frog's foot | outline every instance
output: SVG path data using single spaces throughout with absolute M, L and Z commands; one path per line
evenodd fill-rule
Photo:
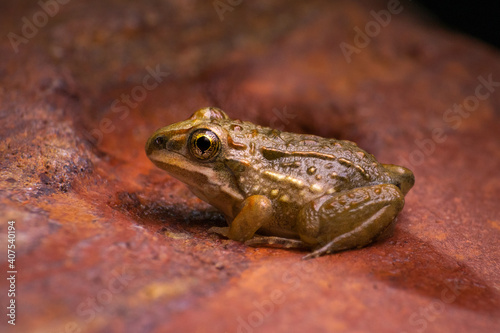
M 280 237 L 270 236 L 254 236 L 254 237 L 246 241 L 244 245 L 255 247 L 263 246 L 272 247 L 291 249 L 310 249 L 310 246 L 298 239 L 292 239 Z
M 228 238 L 229 231 L 229 227 L 212 227 L 207 231 L 210 233 L 215 233 L 223 236 L 227 238 Z
M 327 195 L 319 198 L 306 205 L 301 211 L 299 218 L 299 232 L 301 239 L 307 243 L 316 245 L 316 250 L 303 258 L 308 259 L 330 253 L 352 248 L 360 248 L 370 243 L 381 235 L 389 228 L 404 205 L 404 196 L 398 188 L 391 184 L 376 185 L 358 188 L 335 195 Z

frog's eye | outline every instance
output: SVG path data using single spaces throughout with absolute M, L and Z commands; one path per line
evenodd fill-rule
M 192 133 L 189 139 L 189 149 L 192 155 L 198 159 L 206 161 L 216 156 L 220 149 L 220 140 L 218 136 L 213 132 L 209 130 L 205 129 L 198 129 Z

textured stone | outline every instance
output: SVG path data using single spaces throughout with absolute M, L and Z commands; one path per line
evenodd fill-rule
M 243 2 L 220 15 L 213 4 L 230 2 L 149 1 L 89 1 L 60 4 L 57 12 L 15 51 L 7 36 L 11 32 L 22 36 L 23 16 L 30 22 L 43 9 L 30 1 L 3 1 L 0 7 L 0 128 L 0 181 L 1 251 L 6 251 L 7 220 L 15 220 L 17 231 L 18 306 L 16 331 L 1 320 L 0 330 L 29 332 L 297 332 L 492 332 L 500 329 L 499 239 L 500 155 L 500 55 L 499 51 L 434 24 L 410 2 L 401 1 L 402 11 L 391 15 L 389 23 L 367 41 L 356 44 L 356 27 L 377 29 L 372 11 L 387 10 L 388 1 Z M 402 164 L 414 170 L 417 183 L 408 195 L 393 236 L 369 247 L 302 262 L 303 252 L 250 247 L 207 233 L 209 227 L 226 225 L 219 213 L 193 196 L 183 185 L 152 165 L 143 152 L 146 138 L 158 127 L 187 118 L 194 110 L 209 105 L 220 107 L 233 117 L 281 129 L 355 141 L 384 163 Z M 340 48 L 346 42 L 359 50 L 347 59 Z M 488 88 L 477 88 L 490 78 L 495 83 Z M 3 307 L 7 283 L 0 283 Z M 464 103 L 462 115 L 449 110 Z

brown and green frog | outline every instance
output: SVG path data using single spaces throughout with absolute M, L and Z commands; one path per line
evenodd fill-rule
M 223 212 L 229 227 L 220 228 L 214 227 L 211 231 L 252 246 L 279 246 L 287 248 L 304 248 L 312 251 L 305 259 L 342 250 L 365 246 L 384 234 L 389 233 L 397 215 L 403 209 L 405 196 L 414 184 L 414 174 L 405 167 L 379 163 L 372 155 L 361 149 L 354 142 L 284 132 L 242 121 L 230 119 L 221 109 L 208 107 L 195 112 L 189 119 L 159 129 L 147 140 L 146 154 L 154 164 L 187 185 L 194 194 Z

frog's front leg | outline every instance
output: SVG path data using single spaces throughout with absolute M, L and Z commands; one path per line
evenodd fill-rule
M 222 228 L 214 227 L 209 230 L 210 232 L 214 232 L 222 235 L 234 240 L 242 242 L 249 240 L 255 233 L 259 229 L 263 226 L 270 224 L 273 218 L 273 211 L 272 202 L 267 197 L 260 195 L 253 195 L 244 200 L 242 204 L 242 208 L 230 224 L 229 228 Z
M 314 247 L 315 251 L 303 258 L 305 259 L 317 257 L 321 255 L 351 248 L 363 247 L 371 242 L 383 233 L 393 222 L 404 205 L 404 196 L 398 188 L 391 184 L 381 184 L 354 189 L 334 195 L 326 195 L 314 200 L 301 209 L 298 219 L 298 232 L 302 240 Z

